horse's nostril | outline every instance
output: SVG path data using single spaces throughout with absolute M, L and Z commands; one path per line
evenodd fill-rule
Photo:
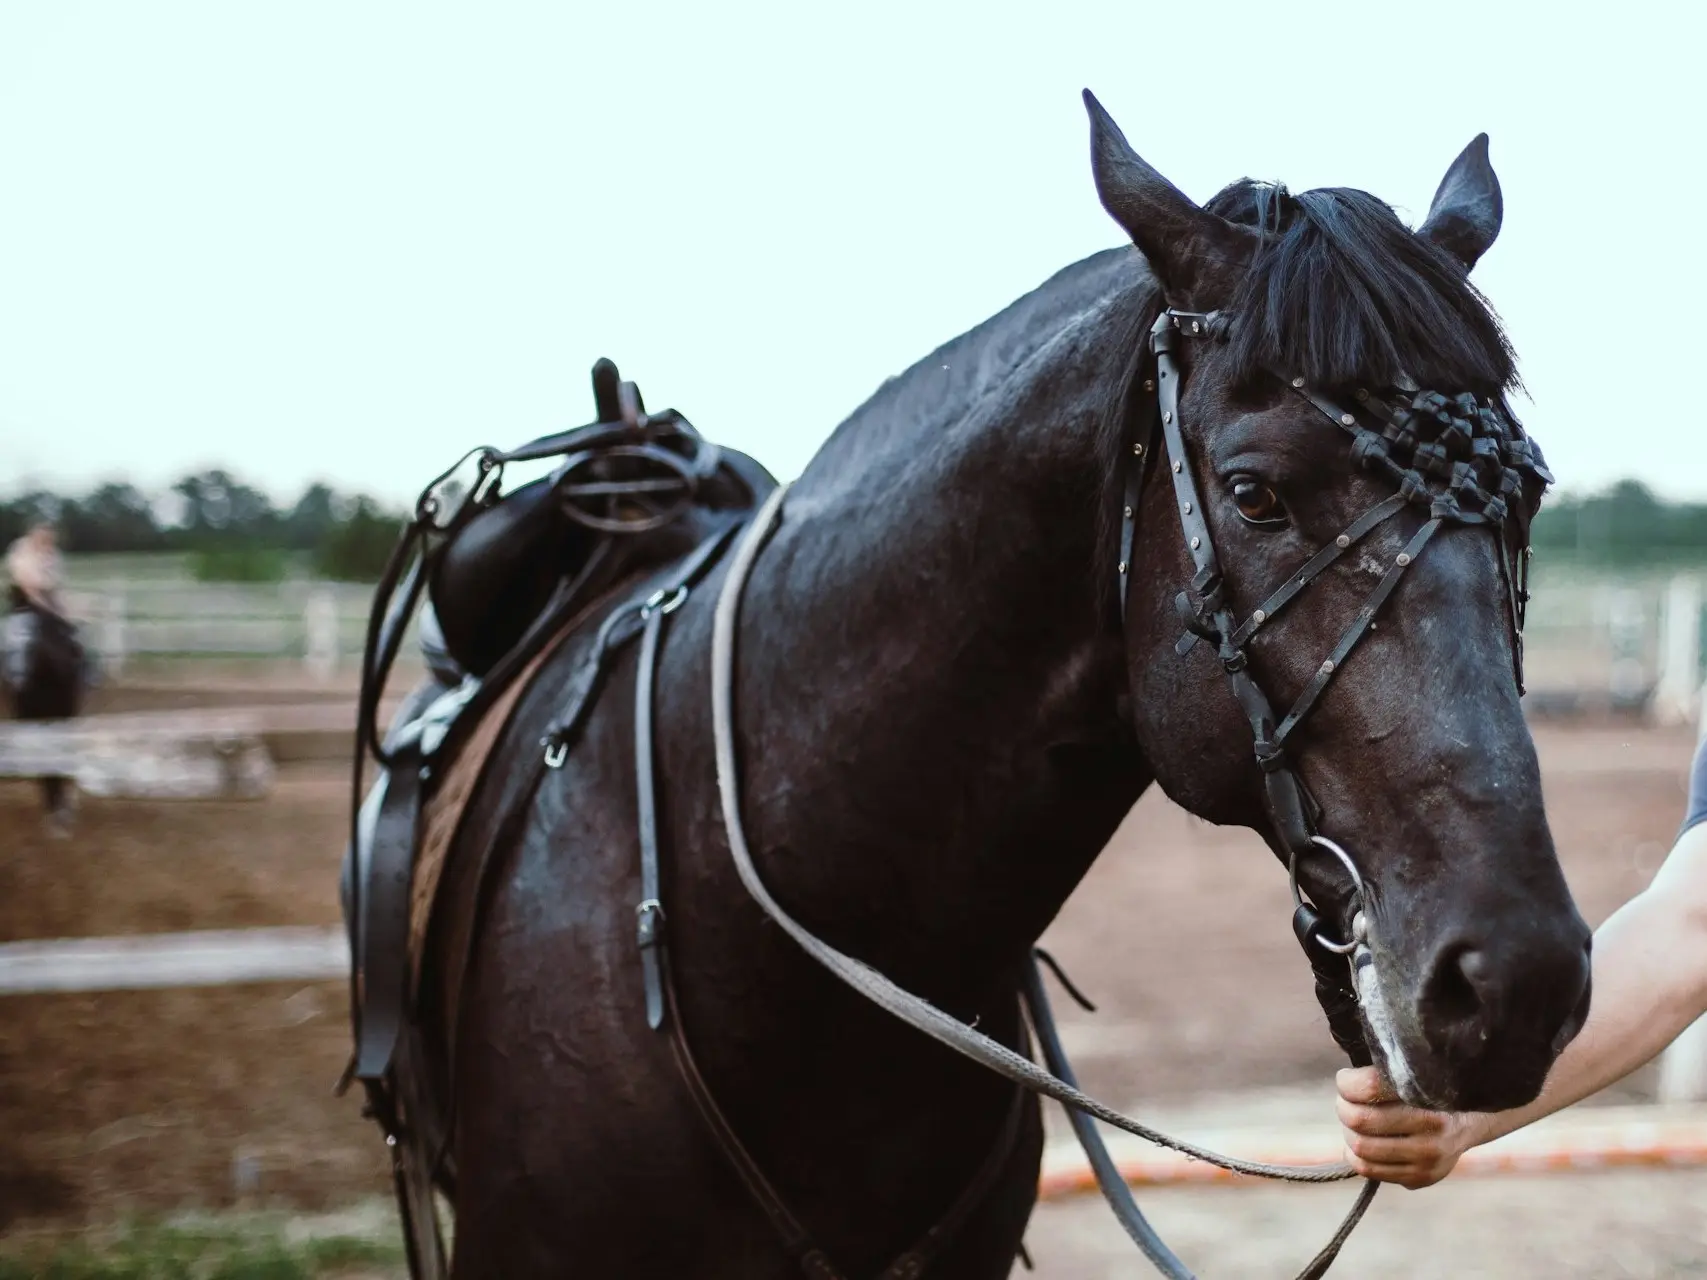
M 1431 1020 L 1444 1025 L 1461 1025 L 1481 1020 L 1491 984 L 1492 966 L 1486 953 L 1467 944 L 1460 944 L 1443 950 L 1425 990 L 1425 1004 L 1434 1016 Z
M 1438 1049 L 1453 1054 L 1477 1054 L 1484 1042 L 1512 1031 L 1520 1037 L 1538 1035 L 1556 1051 L 1576 1033 L 1586 1016 L 1589 987 L 1589 960 L 1587 947 L 1526 938 L 1523 945 L 1508 952 L 1464 939 L 1441 947 L 1421 989 L 1420 1010 L 1425 1034 Z
M 1457 958 L 1458 968 L 1463 978 L 1473 990 L 1480 992 L 1487 986 L 1490 975 L 1490 963 L 1485 952 L 1475 949 L 1469 949 L 1462 952 Z

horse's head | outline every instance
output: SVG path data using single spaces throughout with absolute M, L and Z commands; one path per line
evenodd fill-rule
M 1556 1054 L 1581 1026 L 1589 1000 L 1588 930 L 1568 894 L 1545 819 L 1536 754 L 1520 708 L 1522 557 L 1546 472 L 1504 404 L 1515 379 L 1510 348 L 1466 273 L 1498 233 L 1502 198 L 1479 137 L 1450 169 L 1421 228 L 1413 232 L 1375 197 L 1338 188 L 1300 195 L 1244 181 L 1199 208 L 1138 157 L 1092 99 L 1095 180 L 1105 206 L 1146 256 L 1159 288 L 1158 354 L 1135 371 L 1123 452 L 1147 468 L 1133 514 L 1128 634 L 1137 734 L 1158 780 L 1176 801 L 1208 819 L 1262 830 L 1324 914 L 1327 937 L 1368 940 L 1357 956 L 1365 1038 L 1406 1099 L 1441 1107 L 1503 1109 L 1535 1097 Z M 1309 843 L 1317 832 L 1344 847 L 1363 880 L 1362 892 L 1324 846 Z M 1169 320 L 1167 310 L 1217 314 Z

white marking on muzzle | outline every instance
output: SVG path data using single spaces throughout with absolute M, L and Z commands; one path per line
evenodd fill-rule
M 1391 1010 L 1386 1002 L 1372 953 L 1361 948 L 1354 960 L 1358 992 L 1366 1025 L 1375 1038 L 1383 1057 L 1390 1082 L 1403 1101 L 1414 1104 L 1421 1102 L 1415 1076 L 1406 1059 L 1396 1029 Z

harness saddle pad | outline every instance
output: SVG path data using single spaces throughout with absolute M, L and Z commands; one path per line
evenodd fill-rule
M 484 778 L 488 762 L 523 693 L 528 689 L 539 670 L 578 628 L 582 618 L 571 619 L 515 676 L 500 695 L 481 714 L 479 722 L 461 744 L 423 806 L 419 841 L 410 888 L 408 950 L 411 992 L 418 992 L 427 934 L 444 867 L 468 805 Z

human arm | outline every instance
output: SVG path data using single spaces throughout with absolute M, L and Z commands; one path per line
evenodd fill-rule
M 1350 1163 L 1364 1174 L 1410 1187 L 1428 1186 L 1449 1174 L 1465 1150 L 1503 1135 L 1587 1097 L 1651 1060 L 1707 1009 L 1707 821 L 1707 741 L 1695 756 L 1687 825 L 1651 884 L 1612 915 L 1595 934 L 1592 960 L 1593 996 L 1586 1026 L 1558 1058 L 1538 1099 L 1525 1107 L 1498 1113 L 1439 1113 L 1394 1102 L 1375 1071 L 1368 1068 L 1340 1071 L 1338 1110 Z

